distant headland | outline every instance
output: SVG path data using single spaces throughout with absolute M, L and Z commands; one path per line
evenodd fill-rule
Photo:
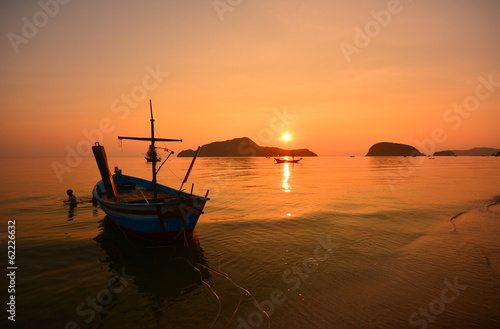
M 242 137 L 229 140 L 213 142 L 202 146 L 200 150 L 199 157 L 251 157 L 294 156 L 298 157 L 310 156 L 317 157 L 317 154 L 307 149 L 296 149 L 290 150 L 273 147 L 258 146 L 254 141 L 247 137 Z M 193 157 L 195 153 L 195 150 L 188 149 L 180 152 L 177 156 L 180 157 Z
M 500 149 L 491 148 L 483 147 L 478 147 L 467 150 L 451 150 L 439 152 L 436 152 L 434 155 L 444 155 L 442 154 L 436 154 L 436 153 L 449 152 L 453 153 L 453 155 L 460 156 L 499 156 L 500 154 Z M 447 154 L 443 154 L 445 155 L 449 155 L 449 153 Z
M 366 156 L 425 156 L 425 155 L 412 146 L 403 144 L 388 142 L 381 142 L 375 144 L 371 146 Z
M 388 142 L 381 142 L 375 144 L 371 146 L 366 156 L 426 156 L 422 153 L 417 149 L 410 145 Z M 477 147 L 467 150 L 453 150 L 437 151 L 433 153 L 433 156 L 500 156 L 500 149 L 491 148 L 483 147 Z

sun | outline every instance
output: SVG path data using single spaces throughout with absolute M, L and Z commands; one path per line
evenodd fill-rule
M 282 138 L 284 141 L 289 141 L 291 138 L 291 136 L 287 133 L 285 133 Z

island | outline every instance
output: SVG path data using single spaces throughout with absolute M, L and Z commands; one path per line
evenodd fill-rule
M 381 142 L 375 144 L 371 146 L 366 156 L 425 156 L 425 155 L 412 146 L 403 144 L 388 142 Z
M 496 153 L 500 151 L 500 149 L 491 148 L 485 147 L 477 147 L 467 150 L 453 150 L 454 154 L 458 156 L 489 156 Z
M 440 151 L 434 152 L 433 156 L 456 156 L 454 152 L 450 150 L 445 150 L 447 151 Z
M 202 146 L 200 150 L 199 157 L 263 157 L 286 156 L 304 157 L 307 156 L 317 157 L 317 154 L 307 149 L 296 149 L 290 150 L 273 147 L 260 146 L 251 139 L 247 137 L 242 137 L 229 140 L 213 142 Z M 177 156 L 180 157 L 193 157 L 195 153 L 195 150 L 189 149 L 180 152 Z

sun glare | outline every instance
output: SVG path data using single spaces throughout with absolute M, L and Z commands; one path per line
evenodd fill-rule
M 291 138 L 289 134 L 287 133 L 283 135 L 282 139 L 285 141 L 289 141 Z

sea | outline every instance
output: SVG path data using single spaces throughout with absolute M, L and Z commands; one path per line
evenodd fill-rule
M 100 179 L 95 161 L 90 157 L 68 164 L 66 159 L 0 159 L 0 204 L 2 223 L 0 229 L 0 296 L 3 306 L 0 328 L 235 328 L 500 328 L 500 158 L 496 157 L 306 157 L 297 164 L 275 164 L 272 158 L 198 158 L 184 189 L 210 197 L 196 227 L 194 237 L 166 246 L 151 245 L 129 238 L 93 204 L 91 190 Z M 158 173 L 158 182 L 179 189 L 192 159 L 171 157 Z M 108 158 L 110 168 L 119 167 L 124 174 L 149 179 L 152 165 L 138 158 Z M 64 204 L 67 189 L 73 189 L 79 203 L 74 210 Z M 64 167 L 58 176 L 54 169 Z

